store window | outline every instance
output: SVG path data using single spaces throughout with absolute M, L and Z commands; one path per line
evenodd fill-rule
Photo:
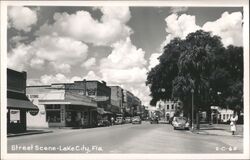
M 60 123 L 61 121 L 61 112 L 60 108 L 61 109 L 60 105 L 46 105 L 46 121 L 50 123 Z
M 61 122 L 61 118 L 60 111 L 47 111 L 46 116 L 46 121 L 50 123 L 60 123 Z

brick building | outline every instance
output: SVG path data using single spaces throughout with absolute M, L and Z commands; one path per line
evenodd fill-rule
M 31 102 L 29 100 L 26 96 L 26 85 L 27 73 L 25 72 L 19 72 L 11 69 L 7 69 L 7 132 L 10 133 L 21 132 L 25 132 L 27 128 L 26 125 L 26 114 L 27 112 L 34 113 L 38 112 L 38 107 L 36 106 Z

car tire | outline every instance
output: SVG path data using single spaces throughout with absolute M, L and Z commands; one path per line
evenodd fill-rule
M 176 130 L 176 127 L 174 127 L 174 130 Z

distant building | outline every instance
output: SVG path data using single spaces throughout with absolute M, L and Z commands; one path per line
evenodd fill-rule
M 169 121 L 171 117 L 173 117 L 175 113 L 177 110 L 178 109 L 181 107 L 181 102 L 179 101 L 173 101 L 169 100 L 163 101 L 164 100 L 159 100 L 156 104 L 156 109 L 160 111 L 161 113 L 161 118 L 163 118 L 167 121 Z
M 117 86 L 109 86 L 111 89 L 111 112 L 118 114 L 121 113 L 125 112 L 124 111 L 123 104 L 123 89 L 121 87 Z
M 21 132 L 25 132 L 27 128 L 26 121 L 26 112 L 34 113 L 38 112 L 38 107 L 36 106 L 31 102 L 29 100 L 26 96 L 26 85 L 27 73 L 25 72 L 19 72 L 11 69 L 7 69 L 7 120 L 7 131 L 8 133 Z
M 134 96 L 133 99 L 133 104 L 132 108 L 133 106 L 132 114 L 135 115 L 140 115 L 141 117 L 142 111 L 142 106 L 141 101 L 138 97 Z
M 234 111 L 230 109 L 222 108 L 221 108 L 217 106 L 211 106 L 212 113 L 211 114 L 211 121 L 214 123 L 222 123 L 220 122 L 224 123 L 228 122 L 230 120 L 231 116 L 233 116 Z
M 134 95 L 130 92 L 126 90 L 123 90 L 123 95 L 124 97 L 123 101 L 123 105 L 125 109 L 125 116 L 132 116 L 133 110 L 133 99 Z

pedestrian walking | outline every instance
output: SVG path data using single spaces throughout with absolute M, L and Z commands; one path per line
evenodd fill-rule
M 114 119 L 115 118 L 111 117 L 111 125 L 114 125 Z
M 237 113 L 235 111 L 233 115 L 230 119 L 231 122 L 230 123 L 232 134 L 233 135 L 235 135 L 236 129 L 236 123 L 238 119 Z

